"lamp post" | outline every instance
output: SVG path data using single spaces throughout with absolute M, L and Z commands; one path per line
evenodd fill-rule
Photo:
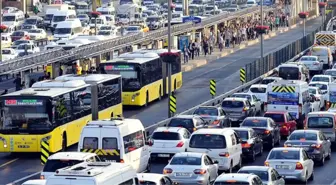
M 324 28 L 325 22 L 325 12 L 327 4 L 328 3 L 323 2 L 319 2 L 318 4 L 321 11 L 322 17 L 322 29 L 326 29 Z
M 95 20 L 95 35 L 97 35 L 97 18 L 102 14 L 100 12 L 94 11 L 92 12 L 91 13 L 91 18 L 92 16 Z
M 0 62 L 2 62 L 2 45 L 1 47 L 2 43 L 2 33 L 5 32 L 8 27 L 6 25 L 2 25 L 1 22 L 1 16 L 0 19 Z M 1 5 L 1 1 L 0 3 Z
M 303 19 L 303 37 L 307 36 L 306 35 L 306 24 L 305 26 L 306 19 L 309 15 L 309 13 L 307 12 L 301 12 L 298 14 L 301 19 Z
M 261 37 L 261 39 L 263 39 L 263 35 L 267 32 L 268 29 L 269 31 L 269 26 L 259 25 L 261 26 L 256 26 L 255 30 Z M 264 57 L 263 49 L 263 45 L 261 44 L 261 49 L 262 47 L 261 52 L 261 61 L 263 64 L 263 55 Z M 260 42 L 262 43 L 264 42 Z
M 263 63 L 264 51 L 264 46 L 263 48 L 264 43 L 264 39 L 263 34 L 260 34 L 260 42 L 261 58 L 261 63 Z M 263 17 L 264 19 L 263 14 L 263 1 L 265 0 L 260 0 L 260 15 L 261 23 L 261 27 L 263 27 Z

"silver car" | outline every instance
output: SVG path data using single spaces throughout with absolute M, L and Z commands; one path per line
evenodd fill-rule
M 263 184 L 268 185 L 285 185 L 285 181 L 283 177 L 284 176 L 279 175 L 279 174 L 275 169 L 271 167 L 261 166 L 244 166 L 246 167 L 242 167 L 237 173 L 255 174 L 255 175 L 259 176 L 263 183 Z
M 245 98 L 249 100 L 250 104 L 254 106 L 253 108 L 256 114 L 254 115 L 261 115 L 261 104 L 262 106 L 261 100 L 257 98 L 254 94 L 244 93 L 235 93 L 229 97 Z
M 276 169 L 281 176 L 284 176 L 285 179 L 298 180 L 307 183 L 308 180 L 313 180 L 314 178 L 314 163 L 307 153 L 303 148 L 292 148 L 281 147 L 277 148 L 274 148 L 270 151 L 268 156 L 265 162 L 265 166 L 272 167 Z
M 287 147 L 299 147 L 304 149 L 312 159 L 320 165 L 323 166 L 325 161 L 325 159 L 329 160 L 331 156 L 331 142 L 325 136 L 322 131 L 316 130 L 296 130 L 290 135 L 284 145 Z
M 183 152 L 185 153 L 178 153 L 174 155 L 167 166 L 163 169 L 163 173 L 171 178 L 174 183 L 178 183 L 179 185 L 186 184 L 194 185 L 197 184 L 203 185 L 207 185 L 215 181 L 218 175 L 218 161 L 213 161 L 208 155 L 201 153 Z
M 204 120 L 208 121 L 208 128 L 214 128 L 231 127 L 231 123 L 229 118 L 227 114 L 224 111 L 222 107 L 210 106 L 200 106 L 195 110 L 193 114 L 201 116 Z
M 221 104 L 221 106 L 227 114 L 228 114 L 232 125 L 239 126 L 239 123 L 245 119 L 246 117 L 255 116 L 256 114 L 254 107 L 256 105 L 251 105 L 249 101 L 245 98 L 239 98 L 227 97 L 229 98 L 225 98 Z

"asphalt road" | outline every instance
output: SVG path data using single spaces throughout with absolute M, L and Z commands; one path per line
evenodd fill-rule
M 193 71 L 184 73 L 183 78 L 183 86 L 176 95 L 177 97 L 177 111 L 180 112 L 197 105 L 211 98 L 209 94 L 209 79 L 215 79 L 217 82 L 217 93 L 220 94 L 232 89 L 240 85 L 237 71 L 246 64 L 251 62 L 258 57 L 260 52 L 259 45 L 254 45 L 223 58 L 217 60 L 203 67 L 198 68 Z M 39 154 L 30 154 L 12 155 L 0 153 L 0 185 L 6 184 L 38 172 L 42 169 L 39 158 L 40 158 Z M 140 119 L 146 127 L 166 118 L 168 109 L 167 100 L 165 99 L 161 101 L 153 103 L 147 107 L 135 110 L 125 110 L 125 117 L 131 117 Z M 302 28 L 299 27 L 265 41 L 265 53 L 267 53 L 277 49 L 301 37 L 302 35 Z M 318 184 L 329 184 L 333 181 L 332 174 L 332 164 L 336 159 L 333 158 L 332 161 L 327 163 L 325 167 L 317 168 L 314 182 L 318 182 Z M 321 18 L 307 22 L 306 27 L 307 33 L 317 28 L 321 22 Z M 161 173 L 165 164 L 158 164 L 153 166 L 153 172 Z M 254 164 L 262 165 L 265 159 L 259 158 Z M 34 176 L 30 178 L 38 178 L 38 176 Z M 0 85 L 1 88 L 4 82 L 3 81 Z M 263 157 L 265 158 L 267 154 L 266 152 Z M 72 147 L 73 151 L 76 147 Z

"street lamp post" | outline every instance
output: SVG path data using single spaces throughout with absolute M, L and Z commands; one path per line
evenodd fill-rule
M 168 53 L 172 52 L 171 51 L 171 26 L 172 12 L 171 14 L 172 8 L 172 0 L 168 0 L 168 24 L 167 28 L 168 30 Z M 171 67 L 171 63 L 169 62 L 167 62 L 168 75 L 168 100 L 170 97 L 172 93 L 171 90 L 171 72 L 172 74 Z M 172 115 L 172 114 L 170 110 L 170 105 L 169 100 L 168 101 L 168 117 L 169 119 Z
M 306 24 L 305 26 L 306 19 L 309 15 L 309 13 L 307 12 L 301 12 L 300 11 L 299 16 L 303 21 L 303 37 L 307 36 L 306 35 Z
M 261 57 L 261 63 L 263 63 L 264 51 L 264 46 L 263 48 L 264 42 L 264 38 L 262 33 L 260 36 L 260 41 Z M 264 22 L 263 18 L 264 20 L 263 13 L 263 0 L 260 0 L 260 12 L 261 22 L 261 26 L 263 26 L 263 20 Z
M 2 62 L 2 45 L 1 47 L 2 43 L 2 30 L 0 30 L 0 62 Z M 0 2 L 0 26 L 2 26 L 2 2 Z

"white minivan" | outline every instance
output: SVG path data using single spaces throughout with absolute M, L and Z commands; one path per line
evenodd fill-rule
M 136 119 L 113 118 L 106 120 L 92 121 L 87 124 L 82 130 L 78 146 L 78 151 L 83 152 L 97 153 L 102 161 L 113 162 L 119 162 L 129 164 L 138 172 L 150 171 L 150 147 L 148 146 L 148 142 L 145 142 L 146 134 L 145 129 L 143 125 L 140 120 Z
M 212 160 L 216 160 L 220 163 L 218 163 L 219 170 L 227 170 L 232 173 L 233 168 L 237 167 L 239 169 L 242 165 L 242 151 L 241 140 L 235 132 L 235 131 L 229 128 L 225 128 L 223 129 L 201 129 L 196 131 L 192 133 L 187 150 L 188 152 L 192 152 L 205 153 L 210 156 Z
M 70 39 L 74 38 L 83 33 L 83 28 L 81 23 L 79 19 L 69 19 L 71 20 L 61 22 L 57 24 L 55 31 L 53 36 L 54 36 L 55 39 Z
M 315 130 L 319 130 L 323 132 L 327 140 L 328 138 L 332 143 L 336 143 L 335 134 L 336 136 L 336 128 L 335 124 L 336 120 L 336 113 L 332 112 L 322 111 L 320 112 L 313 112 L 309 113 L 306 119 L 305 124 L 305 129 Z
M 59 11 L 55 12 L 52 19 L 51 24 L 52 29 L 55 29 L 56 28 L 58 23 L 69 20 L 69 19 L 73 19 L 76 18 L 76 12 L 73 10 L 68 10 L 66 11 Z
M 9 13 L 4 13 L 2 16 L 2 24 L 7 26 L 8 27 L 14 27 L 16 31 L 17 30 L 20 28 L 23 23 L 25 18 L 23 12 L 19 11 L 21 12 Z

